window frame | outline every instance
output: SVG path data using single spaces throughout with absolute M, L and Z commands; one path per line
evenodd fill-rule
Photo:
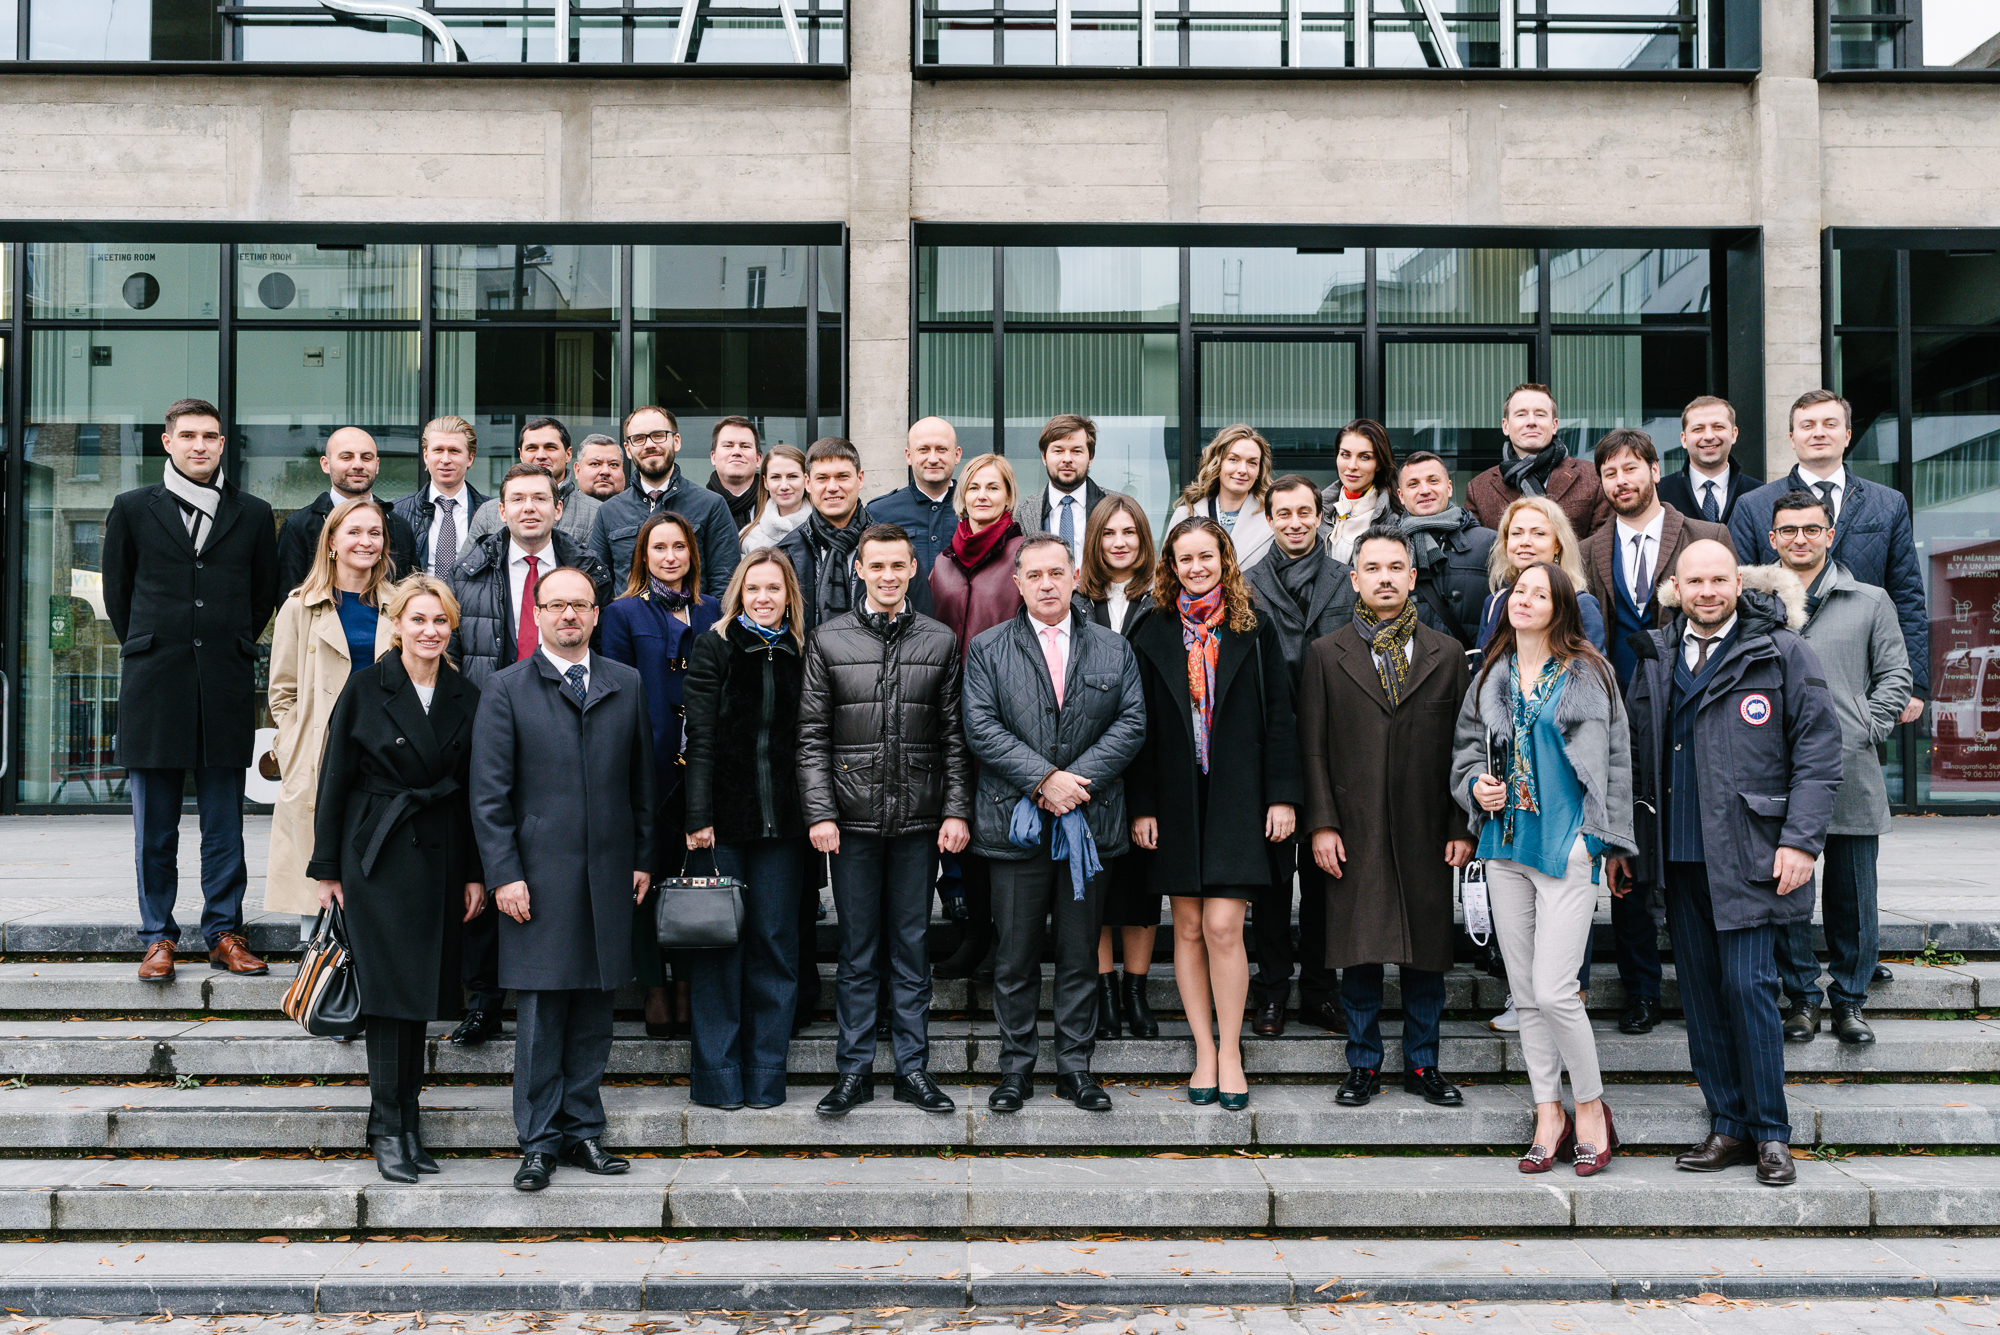
M 1978 69 L 1907 64 L 1907 49 L 1912 39 L 1921 44 L 1921 16 L 1907 12 L 1908 0 L 1896 0 L 1899 9 L 1891 15 L 1856 16 L 1838 26 L 1860 26 L 1866 23 L 1891 23 L 1897 25 L 1898 64 L 1892 68 L 1835 69 L 1831 66 L 1832 30 L 1836 25 L 1831 0 L 1815 0 L 1815 76 L 1820 82 L 1837 83 L 1905 82 L 1916 83 L 2000 83 L 2000 66 Z

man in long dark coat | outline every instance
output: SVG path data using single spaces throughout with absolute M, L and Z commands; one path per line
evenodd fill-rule
M 483 689 L 474 730 L 471 783 L 474 832 L 487 881 L 500 914 L 499 983 L 517 991 L 514 1110 L 523 1160 L 514 1182 L 524 1192 L 545 1188 L 558 1160 L 597 1174 L 623 1173 L 629 1164 L 600 1146 L 605 1124 L 600 1089 L 610 1050 L 614 990 L 634 979 L 630 942 L 632 900 L 643 902 L 649 889 L 654 805 L 651 735 L 641 678 L 635 670 L 588 650 L 597 615 L 595 591 L 585 573 L 562 567 L 546 575 L 535 589 L 539 650 L 495 674 Z
M 1335 1099 L 1344 1106 L 1361 1106 L 1380 1089 L 1383 964 L 1398 964 L 1403 1005 L 1403 1088 L 1441 1106 L 1459 1106 L 1463 1096 L 1437 1070 L 1439 1022 L 1453 950 L 1453 870 L 1469 861 L 1473 848 L 1464 816 L 1449 792 L 1455 714 L 1469 686 L 1469 671 L 1459 642 L 1418 622 L 1413 597 L 1416 575 L 1409 539 L 1398 529 L 1376 526 L 1357 541 L 1353 577 L 1360 600 L 1353 621 L 1313 644 L 1306 657 L 1299 703 L 1300 751 L 1307 799 L 1301 827 L 1310 830 L 1315 862 L 1327 873 L 1327 965 L 1341 970 L 1341 999 L 1348 1018 L 1348 1074 Z
M 121 670 L 116 760 L 127 769 L 137 836 L 142 980 L 171 983 L 175 974 L 178 834 L 185 777 L 193 771 L 202 835 L 202 932 L 212 967 L 248 975 L 267 972 L 243 937 L 242 900 L 247 884 L 241 805 L 255 730 L 257 642 L 279 600 L 276 534 L 270 505 L 228 483 L 223 470 L 225 443 L 217 409 L 192 398 L 168 407 L 162 439 L 168 457 L 161 483 L 124 492 L 113 500 L 102 535 L 104 609 L 120 642 Z

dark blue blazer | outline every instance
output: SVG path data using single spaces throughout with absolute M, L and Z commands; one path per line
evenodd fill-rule
M 1659 500 L 1675 507 L 1683 516 L 1698 520 L 1703 519 L 1702 509 L 1695 493 L 1694 479 L 1690 468 L 1684 466 L 1681 470 L 1664 476 L 1658 485 Z M 1733 457 L 1729 462 L 1725 483 L 1718 488 L 1718 502 L 1721 508 L 1719 523 L 1727 525 L 1732 517 L 1735 505 L 1745 495 L 1757 489 L 1761 484 L 1743 471 Z
M 683 623 L 647 594 L 621 596 L 602 609 L 600 651 L 609 658 L 636 669 L 642 678 L 651 724 L 656 800 L 662 801 L 680 787 L 684 733 L 683 689 L 694 636 L 710 630 L 720 617 L 720 600 L 703 595 L 689 606 L 690 623 Z

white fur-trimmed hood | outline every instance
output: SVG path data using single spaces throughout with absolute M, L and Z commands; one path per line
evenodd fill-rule
M 1772 598 L 1783 608 L 1786 628 L 1796 632 L 1804 626 L 1807 616 L 1807 595 L 1805 587 L 1798 577 L 1782 565 L 1740 566 L 1740 573 L 1745 593 L 1762 593 Z M 1671 581 L 1658 587 L 1658 595 L 1661 605 L 1677 608 L 1681 605 L 1677 588 Z

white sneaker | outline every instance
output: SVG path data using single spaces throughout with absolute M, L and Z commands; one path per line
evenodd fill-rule
M 1517 1033 L 1520 1027 L 1518 1015 L 1514 1007 L 1511 995 L 1509 993 L 1504 1010 L 1497 1016 L 1487 1022 L 1490 1029 L 1505 1033 Z

